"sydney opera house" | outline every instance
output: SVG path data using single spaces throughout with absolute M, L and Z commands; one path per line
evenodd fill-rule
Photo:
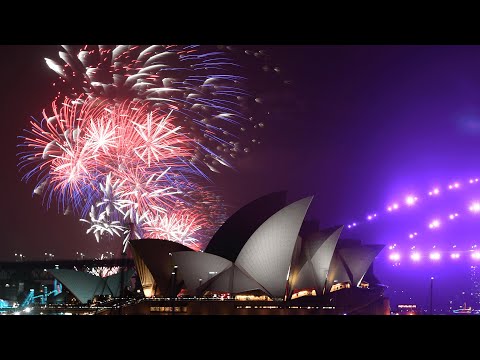
M 178 243 L 151 239 L 140 239 L 130 240 L 130 250 L 134 259 L 137 279 L 145 298 L 123 309 L 125 314 L 364 314 L 389 314 L 389 300 L 383 295 L 384 287 L 373 274 L 372 263 L 384 245 L 366 244 L 353 240 L 339 239 L 343 226 L 321 229 L 314 223 L 304 220 L 313 197 L 307 197 L 286 205 L 286 192 L 277 192 L 262 197 L 244 206 L 235 213 L 220 227 L 203 252 L 196 252 Z M 89 297 L 100 294 L 118 295 L 119 286 L 112 280 L 84 279 L 74 280 L 68 270 L 56 270 L 51 273 L 84 303 Z

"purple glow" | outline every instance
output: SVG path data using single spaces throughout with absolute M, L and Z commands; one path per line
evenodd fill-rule
M 418 198 L 412 195 L 410 195 L 405 198 L 405 203 L 409 206 L 411 206 L 415 204 L 415 203 L 418 199 Z
M 414 261 L 420 261 L 421 259 L 421 254 L 419 252 L 415 252 L 411 254 L 411 259 Z
M 387 209 L 387 211 L 391 212 L 392 211 L 392 207 L 389 206 Z
M 398 262 L 400 259 L 400 254 L 398 253 L 392 253 L 391 255 L 390 253 L 389 259 L 392 261 Z
M 399 205 L 396 203 L 393 204 L 393 209 L 398 209 Z
M 415 237 L 417 234 L 417 232 L 414 232 Z
M 471 184 L 475 181 L 472 179 L 470 179 L 469 182 Z
M 355 226 L 358 224 L 354 223 L 351 225 L 355 227 Z
M 480 212 L 480 202 L 476 202 L 478 201 L 474 202 L 473 202 L 469 208 L 470 211 L 476 213 Z
M 415 236 L 412 234 L 410 234 L 409 237 L 411 239 Z
M 367 220 L 372 220 L 373 216 L 372 218 L 372 215 L 368 215 L 367 218 Z
M 351 225 L 348 225 L 348 228 L 351 228 Z
M 454 187 L 451 185 L 450 184 L 448 188 L 451 189 Z
M 459 188 L 460 186 L 460 184 L 459 183 L 455 183 L 454 186 L 455 188 Z
M 440 223 L 441 224 L 439 220 L 437 219 L 433 220 L 429 225 L 429 228 L 432 229 L 440 227 Z
M 450 214 L 449 217 L 450 220 L 452 220 L 456 217 L 455 216 L 454 214 Z
M 432 260 L 437 261 L 441 259 L 441 254 L 438 252 L 433 252 L 432 254 L 431 252 L 429 258 Z
M 460 258 L 460 254 L 458 253 L 453 253 L 449 256 L 453 259 L 458 259 Z
M 471 254 L 472 259 L 476 260 L 480 260 L 480 252 L 476 251 L 472 253 L 472 256 Z

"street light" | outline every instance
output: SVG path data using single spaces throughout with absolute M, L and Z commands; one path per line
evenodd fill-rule
M 430 307 L 429 311 L 430 315 L 433 315 L 433 286 L 434 278 L 432 275 L 431 279 L 430 288 Z

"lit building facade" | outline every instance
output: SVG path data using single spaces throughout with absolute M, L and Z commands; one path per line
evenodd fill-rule
M 213 238 L 215 242 L 203 252 L 195 252 L 188 249 L 174 249 L 178 244 L 167 241 L 140 239 L 130 241 L 145 297 L 151 298 L 136 308 L 141 313 L 146 313 L 149 305 L 154 313 L 168 313 L 167 309 L 175 310 L 169 302 L 177 303 L 181 313 L 273 313 L 303 313 L 307 310 L 311 313 L 390 313 L 388 301 L 383 295 L 383 287 L 377 283 L 375 277 L 365 278 L 375 258 L 384 246 L 380 245 L 365 245 L 358 241 L 339 241 L 343 225 L 299 235 L 305 216 L 314 197 L 307 197 L 285 206 L 280 206 L 284 198 L 282 193 L 274 193 L 258 199 L 241 209 L 230 218 Z M 263 222 L 255 221 L 255 229 L 251 226 L 242 226 L 242 221 L 246 221 L 254 215 L 243 209 L 252 207 L 253 203 L 257 206 L 256 214 L 262 217 Z M 276 203 L 262 208 L 262 204 L 269 204 L 269 200 Z M 147 242 L 149 250 L 145 251 Z

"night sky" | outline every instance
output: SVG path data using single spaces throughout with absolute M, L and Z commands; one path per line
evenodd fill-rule
M 261 145 L 236 163 L 237 171 L 226 171 L 215 179 L 231 212 L 249 201 L 272 191 L 288 190 L 290 202 L 309 195 L 315 196 L 306 219 L 317 219 L 324 227 L 364 220 L 369 211 L 384 212 L 386 205 L 410 193 L 425 195 L 431 187 L 480 175 L 478 160 L 480 149 L 480 46 L 295 46 L 267 46 L 273 60 L 282 70 L 282 76 L 292 81 L 280 106 L 272 111 L 271 118 L 265 120 Z M 77 250 L 94 256 L 98 249 L 94 237 L 85 235 L 85 229 L 75 217 L 58 214 L 55 208 L 46 211 L 38 197 L 32 197 L 33 183 L 23 184 L 17 168 L 17 137 L 28 124 L 30 116 L 40 116 L 42 109 L 48 107 L 55 94 L 51 84 L 57 77 L 45 64 L 43 57 L 56 57 L 57 46 L 22 46 L 1 46 L 2 105 L 0 114 L 3 124 L 1 150 L 3 155 L 2 198 L 0 260 L 13 260 L 15 252 L 21 252 L 31 259 L 41 258 L 44 252 L 53 252 L 56 258 L 72 258 Z M 406 236 L 414 228 L 428 234 L 428 218 L 459 208 L 464 213 L 466 204 L 480 194 L 480 190 L 464 190 L 433 200 L 419 201 L 415 208 L 388 215 L 369 225 L 360 226 L 354 231 L 344 230 L 342 237 L 359 239 L 367 243 L 400 244 L 407 250 L 412 243 L 427 248 L 435 244 L 445 247 L 455 244 L 468 248 L 478 240 L 478 220 L 466 214 L 453 225 L 434 234 L 410 243 Z M 387 260 L 388 249 L 384 249 L 375 263 L 375 274 L 387 286 L 393 304 L 410 301 L 426 306 L 431 276 L 435 276 L 435 306 L 442 307 L 465 290 L 470 291 L 469 272 L 470 260 L 453 265 L 449 258 L 434 265 L 429 261 L 417 264 L 406 261 L 395 267 Z

